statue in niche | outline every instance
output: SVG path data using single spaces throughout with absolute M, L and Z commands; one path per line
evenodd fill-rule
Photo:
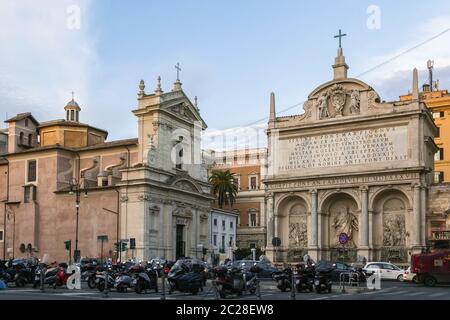
M 150 134 L 147 134 L 148 139 L 147 150 L 147 163 L 150 165 L 155 165 L 156 163 L 156 148 L 154 144 L 154 135 Z
M 333 220 L 332 225 L 335 231 L 335 244 L 339 246 L 339 241 L 338 236 L 342 233 L 346 233 L 349 238 L 349 246 L 355 246 L 353 237 L 355 232 L 358 231 L 358 219 L 356 215 L 346 206 L 342 206 L 334 216 Z
M 353 114 L 359 114 L 360 112 L 360 95 L 358 90 L 352 90 L 350 97 L 351 98 L 350 109 L 350 113 Z
M 406 238 L 405 229 L 405 220 L 403 215 L 387 215 L 384 217 L 383 236 L 383 246 L 394 246 L 392 247 L 401 246 L 405 246 L 405 236 Z
M 318 97 L 317 104 L 319 112 L 319 118 L 322 119 L 327 118 L 331 115 L 329 115 L 328 106 L 328 97 L 327 93 L 323 93 L 319 98 Z

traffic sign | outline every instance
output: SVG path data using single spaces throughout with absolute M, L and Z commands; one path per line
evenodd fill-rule
M 345 233 L 341 233 L 339 236 L 339 243 L 343 245 L 347 244 L 349 240 L 349 236 Z
M 280 246 L 281 244 L 281 239 L 278 237 L 274 237 L 272 240 L 272 245 L 276 247 Z

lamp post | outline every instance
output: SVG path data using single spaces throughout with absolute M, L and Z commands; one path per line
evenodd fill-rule
M 76 236 L 75 243 L 74 258 L 74 262 L 79 262 L 80 255 L 80 251 L 78 250 L 78 246 L 79 214 L 80 200 L 80 196 L 84 191 L 84 197 L 87 198 L 88 194 L 88 192 L 86 188 L 82 189 L 81 187 L 81 183 L 75 179 L 73 179 L 70 183 L 70 189 L 69 193 L 70 195 L 74 195 L 75 193 L 76 198 L 76 202 L 75 200 L 76 206 Z

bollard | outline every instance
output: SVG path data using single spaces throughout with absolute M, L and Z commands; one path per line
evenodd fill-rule
M 105 297 L 109 296 L 108 295 L 108 280 L 109 280 L 108 278 L 109 276 L 107 268 L 104 273 L 104 278 L 105 276 L 104 283 L 104 288 L 103 292 Z
M 259 300 L 261 300 L 261 294 L 260 287 L 260 283 L 259 279 L 255 280 L 257 281 L 256 286 L 257 284 L 256 290 L 256 294 Z
M 161 290 L 161 295 L 160 299 L 162 300 L 166 300 L 165 291 L 165 274 L 164 270 L 163 270 L 161 278 L 162 279 Z
M 44 282 L 46 270 L 43 265 L 42 265 L 40 269 L 40 288 L 41 292 L 44 292 Z
M 291 300 L 295 300 L 296 299 L 295 286 L 295 275 L 293 271 L 291 274 Z

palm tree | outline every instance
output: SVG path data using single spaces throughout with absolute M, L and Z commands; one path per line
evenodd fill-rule
M 218 204 L 221 209 L 224 204 L 230 204 L 231 208 L 235 202 L 238 189 L 234 182 L 234 174 L 230 172 L 230 170 L 223 171 L 217 170 L 213 170 L 210 177 L 209 176 L 209 181 L 212 185 L 212 191 L 217 198 Z

